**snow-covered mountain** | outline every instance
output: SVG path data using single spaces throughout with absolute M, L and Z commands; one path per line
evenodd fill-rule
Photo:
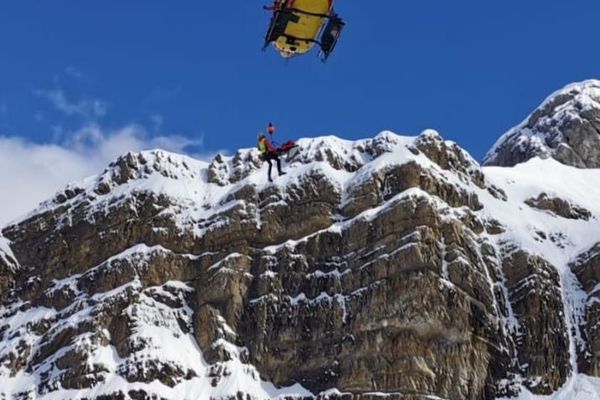
M 565 164 L 581 168 L 600 168 L 600 80 L 590 80 L 583 82 L 569 85 L 553 94 L 521 124 L 504 134 L 487 154 L 483 165 L 512 166 L 537 156 L 545 158 L 552 157 Z
M 218 156 L 210 163 L 158 150 L 124 155 L 102 173 L 66 188 L 21 221 L 4 228 L 0 237 L 0 399 L 310 399 L 492 399 L 509 397 L 596 400 L 600 398 L 600 227 L 600 169 L 574 168 L 550 158 L 533 158 L 512 168 L 481 167 L 467 152 L 430 130 L 414 138 L 384 132 L 371 139 L 348 141 L 333 137 L 300 140 L 298 151 L 284 164 L 287 174 L 271 184 L 255 149 L 240 150 L 232 157 Z

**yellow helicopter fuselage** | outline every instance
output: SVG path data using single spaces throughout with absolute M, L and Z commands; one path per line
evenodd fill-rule
M 286 58 L 306 53 L 313 47 L 326 20 L 324 16 L 329 15 L 333 2 L 330 0 L 294 0 L 291 5 L 292 9 L 298 11 L 292 11 L 294 18 L 288 23 L 283 35 L 276 39 L 273 44 L 282 56 Z

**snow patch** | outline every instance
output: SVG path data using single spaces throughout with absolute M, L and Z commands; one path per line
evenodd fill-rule
M 19 267 L 17 259 L 13 253 L 10 245 L 10 241 L 6 238 L 0 235 L 0 258 L 13 272 Z

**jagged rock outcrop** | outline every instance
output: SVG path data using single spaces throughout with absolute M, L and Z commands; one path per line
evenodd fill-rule
M 534 392 L 540 394 L 551 394 L 566 381 L 568 374 L 572 372 L 569 363 L 569 342 L 567 328 L 563 316 L 565 312 L 563 305 L 559 275 L 554 267 L 542 258 L 527 253 L 521 249 L 505 257 L 504 269 L 510 295 L 510 299 L 516 318 L 519 367 L 527 379 L 527 385 Z M 547 314 L 548 308 L 554 311 Z
M 583 371 L 591 375 L 600 376 L 600 242 L 578 256 L 575 261 L 571 264 L 571 268 L 578 277 L 585 294 L 582 300 L 582 308 L 584 308 L 585 318 L 580 321 L 583 325 L 581 328 L 583 334 L 584 344 L 580 357 L 580 366 Z
M 527 199 L 525 202 L 528 206 L 549 212 L 564 218 L 575 219 L 589 220 L 592 215 L 590 211 L 567 200 L 555 197 L 551 197 L 545 193 L 541 193 L 538 197 Z
M 513 166 L 535 157 L 552 157 L 564 164 L 580 168 L 600 168 L 600 80 L 590 80 L 584 82 L 570 85 L 552 95 L 520 125 L 512 129 L 500 138 L 484 159 L 484 165 Z
M 67 188 L 19 223 L 5 228 L 0 267 L 14 272 L 2 284 L 12 289 L 0 308 L 0 396 L 20 398 L 182 398 L 186 399 L 283 398 L 362 399 L 393 398 L 492 399 L 517 393 L 524 387 L 536 393 L 551 393 L 561 388 L 581 364 L 588 374 L 598 374 L 588 356 L 573 341 L 587 335 L 590 349 L 596 349 L 594 328 L 575 323 L 585 316 L 570 307 L 572 284 L 596 270 L 592 255 L 571 268 L 558 256 L 588 245 L 586 235 L 565 235 L 580 228 L 593 232 L 598 211 L 593 191 L 577 205 L 589 212 L 591 218 L 571 219 L 541 212 L 522 203 L 527 199 L 541 199 L 543 185 L 515 184 L 500 171 L 484 171 L 464 150 L 429 130 L 414 139 L 385 132 L 372 139 L 351 142 L 331 137 L 299 140 L 298 152 L 287 162 L 288 175 L 269 185 L 255 150 L 240 150 L 232 157 L 218 156 L 210 164 L 160 151 L 124 155 L 98 176 Z M 544 233 L 533 221 L 541 214 L 552 231 Z M 563 192 L 557 190 L 550 202 L 561 206 Z

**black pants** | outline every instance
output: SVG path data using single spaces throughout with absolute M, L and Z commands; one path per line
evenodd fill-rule
M 268 174 L 269 180 L 271 180 L 272 164 L 272 160 L 274 160 L 277 162 L 277 166 L 279 175 L 283 174 L 282 173 L 281 168 L 281 162 L 277 154 L 270 153 L 266 153 L 264 156 L 264 160 L 268 162 L 269 166 L 268 170 Z

